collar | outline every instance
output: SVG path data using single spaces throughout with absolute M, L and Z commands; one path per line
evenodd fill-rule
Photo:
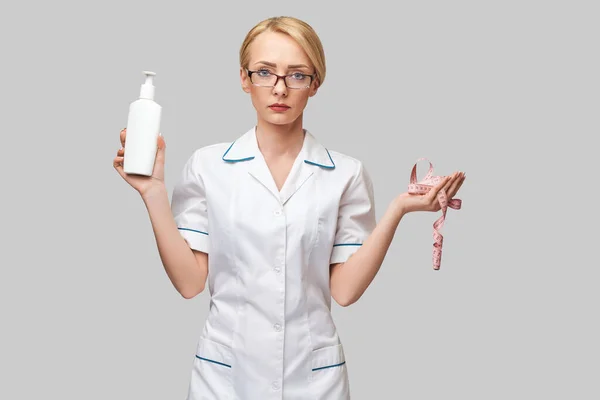
M 260 151 L 258 145 L 256 135 L 256 125 L 244 134 L 233 142 L 222 156 L 223 161 L 231 163 L 235 163 L 252 160 L 257 156 Z M 317 140 L 307 129 L 304 129 L 305 136 L 300 156 L 304 158 L 304 163 L 328 169 L 334 169 L 335 165 L 328 150 L 321 144 Z

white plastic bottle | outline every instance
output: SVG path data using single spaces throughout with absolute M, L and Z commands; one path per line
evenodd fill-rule
M 153 79 L 156 74 L 150 71 L 143 71 L 146 77 L 145 83 L 141 84 L 140 98 L 131 103 L 129 110 L 125 143 L 123 169 L 125 173 L 148 176 L 152 175 L 157 149 L 157 141 L 160 129 L 160 124 L 162 107 L 154 101 L 154 92 Z

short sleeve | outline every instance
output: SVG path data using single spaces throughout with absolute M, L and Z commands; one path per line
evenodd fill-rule
M 173 190 L 171 208 L 177 228 L 190 247 L 190 248 L 207 253 L 209 252 L 209 245 L 208 218 L 205 188 L 203 180 L 196 166 L 196 157 L 197 153 L 194 153 L 184 165 L 181 175 Z
M 337 226 L 334 243 L 330 260 L 330 264 L 345 262 L 353 254 L 357 251 L 374 229 L 376 225 L 373 184 L 367 172 L 362 163 L 360 163 L 358 170 L 351 182 L 343 194 L 340 202 L 337 222 Z

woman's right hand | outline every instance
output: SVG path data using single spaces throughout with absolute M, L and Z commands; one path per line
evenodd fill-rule
M 113 166 L 126 182 L 142 195 L 143 195 L 149 190 L 155 187 L 164 186 L 164 175 L 165 153 L 166 144 L 162 135 L 159 135 L 157 139 L 157 152 L 152 174 L 151 176 L 147 176 L 132 174 L 128 174 L 123 171 L 124 151 L 126 136 L 126 127 L 120 133 L 121 148 L 117 151 L 117 155 L 113 161 Z

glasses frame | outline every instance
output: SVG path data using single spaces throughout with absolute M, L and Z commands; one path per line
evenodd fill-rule
M 275 87 L 280 79 L 283 79 L 286 88 L 294 90 L 301 90 L 310 88 L 310 87 L 316 76 L 315 74 L 310 74 L 300 73 L 305 76 L 309 76 L 311 79 L 308 85 L 304 87 L 297 88 L 289 87 L 285 78 L 289 77 L 294 75 L 295 73 L 284 75 L 280 75 L 267 71 L 270 74 L 276 76 L 276 82 L 272 85 L 261 85 L 253 83 L 251 76 L 255 73 L 263 70 L 250 70 L 246 68 L 247 73 L 252 85 L 260 87 Z

